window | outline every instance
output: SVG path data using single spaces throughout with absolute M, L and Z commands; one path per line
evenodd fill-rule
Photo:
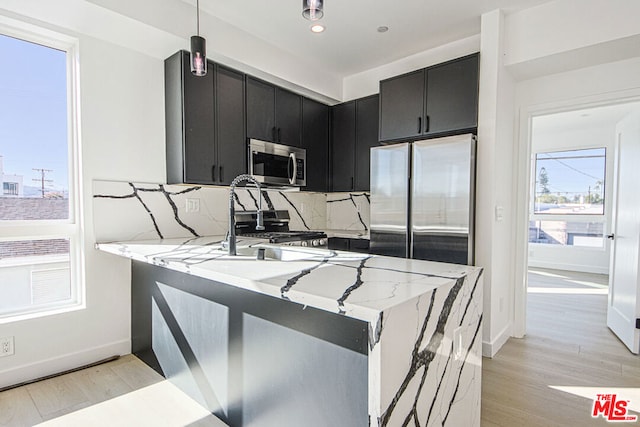
M 604 215 L 604 188 L 606 148 L 601 148 L 579 150 L 537 153 L 536 158 L 536 182 L 534 212 L 538 214 L 559 214 L 568 215 L 583 214 Z
M 83 301 L 81 244 L 82 240 L 78 210 L 76 125 L 75 121 L 76 99 L 75 41 L 64 36 L 3 18 L 0 22 L 0 55 L 3 59 L 3 65 L 0 69 L 0 180 L 2 187 L 0 198 L 0 322 L 4 322 L 82 307 Z
M 605 178 L 606 148 L 593 148 L 577 150 L 537 153 L 535 157 L 535 189 L 532 204 L 532 216 L 529 228 L 529 242 L 556 245 L 604 248 Z

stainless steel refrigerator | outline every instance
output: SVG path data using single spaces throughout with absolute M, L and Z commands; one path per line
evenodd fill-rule
M 472 265 L 474 260 L 475 151 L 476 147 L 475 135 L 470 134 L 376 147 L 371 149 L 371 235 L 370 252 L 375 254 Z

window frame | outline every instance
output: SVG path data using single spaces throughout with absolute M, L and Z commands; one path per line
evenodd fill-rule
M 0 34 L 66 52 L 67 120 L 67 147 L 69 218 L 60 220 L 0 220 L 0 241 L 30 240 L 39 239 L 69 239 L 70 244 L 69 255 L 69 265 L 71 284 L 71 299 L 60 303 L 53 303 L 31 309 L 22 310 L 0 315 L 0 324 L 7 323 L 83 309 L 86 307 L 85 277 L 84 270 L 84 243 L 82 201 L 80 123 L 79 39 L 44 28 L 0 15 Z

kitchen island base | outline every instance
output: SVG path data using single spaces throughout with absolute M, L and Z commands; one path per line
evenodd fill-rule
M 144 263 L 134 261 L 132 268 L 132 352 L 230 426 L 282 427 L 287 426 L 368 426 L 367 341 L 367 323 L 335 314 Z

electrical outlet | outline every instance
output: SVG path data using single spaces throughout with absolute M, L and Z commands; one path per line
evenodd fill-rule
M 453 330 L 453 351 L 455 360 L 460 360 L 463 356 L 463 346 L 462 325 Z
M 8 337 L 0 338 L 0 357 L 9 356 L 13 355 L 14 353 L 14 337 L 12 336 Z
M 188 213 L 196 213 L 200 211 L 200 199 L 194 198 L 187 198 L 185 203 L 185 211 Z

